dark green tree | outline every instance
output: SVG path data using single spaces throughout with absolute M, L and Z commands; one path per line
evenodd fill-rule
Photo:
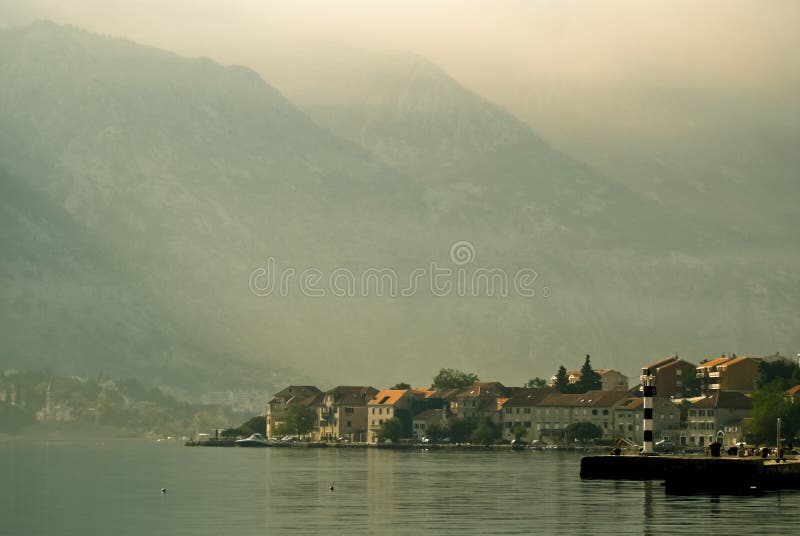
M 689 369 L 690 374 L 685 374 L 683 378 L 682 393 L 683 397 L 690 397 L 699 396 L 701 393 L 701 379 L 697 377 L 696 373 L 693 369 Z
M 598 426 L 589 422 L 579 422 L 568 425 L 564 430 L 564 440 L 571 442 L 577 440 L 583 442 L 593 439 L 601 438 L 603 433 L 602 429 Z
M 259 433 L 263 436 L 266 432 L 266 416 L 258 416 L 250 419 L 238 427 L 238 435 L 247 436 L 251 435 L 254 433 Z
M 785 392 L 783 379 L 777 378 L 773 382 L 758 389 L 753 393 L 753 403 L 752 416 L 749 433 L 749 439 L 755 442 L 774 444 L 776 433 L 777 417 L 782 418 L 781 430 L 782 436 L 791 442 L 795 442 L 800 431 L 800 404 L 794 403 L 787 399 Z
M 392 390 L 404 390 L 411 389 L 411 388 L 410 384 L 404 382 L 400 382 L 391 387 Z
M 473 443 L 478 444 L 489 445 L 499 438 L 501 429 L 499 425 L 489 416 L 484 416 L 479 420 L 477 425 L 470 436 Z
M 538 377 L 534 377 L 536 378 L 531 379 L 526 383 L 525 387 L 536 388 L 542 388 L 547 387 L 548 383 L 545 379 Z
M 478 376 L 473 373 L 466 373 L 457 369 L 447 368 L 442 368 L 437 375 L 433 378 L 432 388 L 439 389 L 444 389 L 457 388 L 462 389 L 473 385 L 479 381 Z
M 300 436 L 304 436 L 310 433 L 316 425 L 316 413 L 313 408 L 302 404 L 295 403 L 290 405 L 287 410 L 282 428 L 280 427 L 281 433 L 283 433 Z
M 449 427 L 435 424 L 428 427 L 425 435 L 431 442 L 436 443 L 440 442 L 448 436 L 449 432 Z
M 470 441 L 473 432 L 476 428 L 478 423 L 476 418 L 472 417 L 468 417 L 463 419 L 455 419 L 450 422 L 449 427 L 450 437 L 453 442 L 458 443 L 462 443 Z
M 796 363 L 786 360 L 778 360 L 771 362 L 761 361 L 758 366 L 758 372 L 755 381 L 756 388 L 760 388 L 778 381 L 780 386 L 785 389 L 789 388 L 793 385 L 800 383 L 800 368 Z
M 403 430 L 403 426 L 399 419 L 395 418 L 391 418 L 383 422 L 378 434 L 379 441 L 383 442 L 388 440 L 392 442 L 397 442 L 401 438 Z
M 569 391 L 570 386 L 568 378 L 567 371 L 564 365 L 561 365 L 558 370 L 556 374 L 556 378 L 554 386 L 559 392 L 564 393 Z
M 592 367 L 590 361 L 590 356 L 588 353 L 585 357 L 585 362 L 581 369 L 581 376 L 578 382 L 576 382 L 576 392 L 583 393 L 592 390 L 600 390 L 602 386 L 600 376 Z
M 529 430 L 523 425 L 520 424 L 515 426 L 512 430 L 512 434 L 514 435 L 516 442 L 521 442 L 522 437 L 526 436 Z

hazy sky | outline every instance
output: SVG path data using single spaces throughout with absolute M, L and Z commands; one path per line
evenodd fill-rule
M 5 0 L 0 7 L 0 21 L 6 24 L 24 23 L 35 18 L 49 18 L 103 33 L 127 36 L 135 40 L 194 55 L 208 55 L 224 61 L 251 62 L 268 47 L 333 43 L 370 49 L 417 52 L 444 66 L 450 73 L 486 91 L 504 95 L 510 102 L 530 84 L 553 80 L 570 88 L 616 86 L 677 84 L 696 91 L 714 91 L 733 87 L 745 92 L 783 92 L 788 86 L 797 89 L 800 72 L 796 54 L 800 47 L 800 3 L 793 0 L 641 0 L 592 2 L 573 0 L 442 1 L 403 0 L 363 1 L 153 0 L 85 0 L 68 2 L 55 0 Z

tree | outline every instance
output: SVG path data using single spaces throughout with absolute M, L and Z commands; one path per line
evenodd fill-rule
M 266 425 L 266 416 L 258 416 L 250 419 L 238 427 L 238 435 L 247 436 L 258 433 L 265 435 Z
M 588 440 L 601 438 L 603 434 L 603 431 L 600 427 L 589 422 L 579 422 L 568 425 L 564 432 L 564 439 L 569 442 L 576 440 L 583 442 Z
M 536 378 L 531 379 L 526 383 L 525 387 L 536 388 L 544 388 L 548 386 L 548 382 L 544 379 L 539 377 L 534 377 Z
M 397 442 L 401 438 L 403 425 L 398 418 L 390 418 L 384 422 L 379 431 L 378 438 L 381 442 L 386 441 Z
M 592 368 L 590 361 L 590 355 L 586 353 L 584 364 L 581 369 L 581 376 L 577 383 L 577 392 L 582 393 L 592 390 L 600 390 L 602 387 L 600 375 Z
M 392 390 L 406 390 L 411 389 L 411 385 L 407 383 L 403 382 L 400 382 L 391 387 Z
M 515 442 L 520 442 L 522 437 L 528 434 L 528 428 L 520 424 L 518 424 L 512 429 L 512 433 L 515 437 Z
M 426 432 L 426 436 L 431 443 L 436 443 L 447 437 L 450 429 L 446 426 L 434 424 L 427 428 Z
M 758 366 L 758 372 L 755 380 L 755 384 L 757 388 L 766 386 L 778 380 L 782 388 L 786 389 L 793 385 L 800 383 L 800 368 L 796 363 L 786 360 L 779 360 L 772 362 L 761 361 Z
M 449 425 L 450 439 L 456 443 L 463 443 L 470 440 L 473 432 L 476 428 L 478 423 L 476 418 L 472 417 L 468 417 L 463 419 L 454 419 Z
M 300 436 L 303 436 L 310 433 L 316 425 L 316 413 L 311 407 L 298 403 L 289 405 L 286 413 L 283 424 L 279 429 L 283 433 Z
M 500 426 L 494 422 L 492 418 L 488 416 L 484 416 L 479 421 L 471 435 L 471 439 L 473 443 L 487 445 L 487 446 L 491 444 L 500 437 Z
M 701 394 L 701 379 L 697 377 L 694 369 L 690 369 L 690 373 L 683 376 L 682 396 L 686 397 L 692 397 L 697 396 Z
M 455 369 L 449 368 L 451 369 L 442 368 L 433 380 L 432 388 L 439 389 L 446 389 L 455 388 L 462 389 L 473 385 L 479 381 L 479 377 L 472 373 L 468 373 Z
M 568 391 L 570 386 L 569 382 L 566 368 L 562 364 L 558 370 L 556 374 L 556 380 L 554 386 L 559 392 L 564 393 Z
M 771 383 L 756 390 L 753 394 L 753 404 L 750 434 L 753 441 L 772 444 L 776 435 L 777 418 L 782 418 L 781 428 L 782 436 L 793 442 L 800 431 L 800 404 L 791 402 L 785 397 L 784 383 L 780 377 Z

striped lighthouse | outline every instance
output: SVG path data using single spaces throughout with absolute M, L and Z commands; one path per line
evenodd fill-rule
M 655 387 L 653 384 L 653 377 L 649 369 L 645 369 L 642 377 L 643 387 L 643 445 L 642 454 L 650 454 L 654 453 L 653 435 L 653 397 L 655 394 Z

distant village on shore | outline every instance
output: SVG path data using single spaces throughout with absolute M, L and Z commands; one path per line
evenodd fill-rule
M 442 369 L 431 388 L 414 388 L 404 383 L 382 391 L 370 386 L 339 386 L 323 391 L 314 386 L 294 385 L 283 388 L 268 402 L 266 410 L 266 434 L 269 439 L 303 439 L 320 442 L 376 443 L 386 441 L 471 441 L 475 443 L 512 440 L 544 444 L 591 439 L 602 443 L 620 439 L 633 444 L 642 444 L 644 411 L 641 384 L 631 388 L 628 377 L 617 371 L 608 369 L 592 370 L 588 355 L 582 370 L 567 371 L 563 366 L 550 380 L 536 378 L 523 387 L 508 387 L 497 381 L 481 382 L 473 375 L 450 369 Z M 654 438 L 672 441 L 679 447 L 703 447 L 715 441 L 730 446 L 759 434 L 752 422 L 755 393 L 759 387 L 781 390 L 783 407 L 789 407 L 800 398 L 800 369 L 797 362 L 779 354 L 758 358 L 733 355 L 706 360 L 696 365 L 675 355 L 642 366 L 641 380 L 647 379 L 655 388 L 653 407 Z M 796 431 L 787 429 L 789 441 Z

